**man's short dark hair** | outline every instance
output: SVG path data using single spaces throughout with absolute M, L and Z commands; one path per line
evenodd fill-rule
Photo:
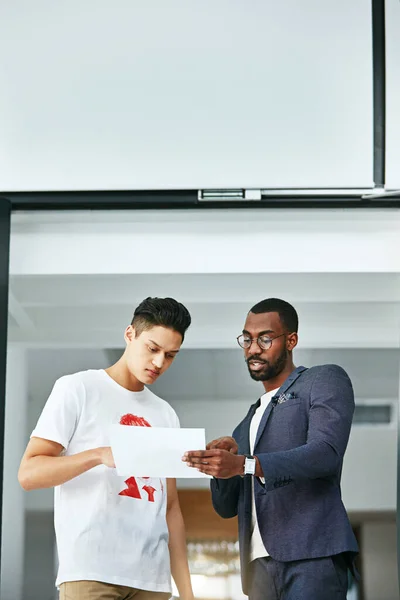
M 277 312 L 284 327 L 289 333 L 298 332 L 298 316 L 296 311 L 292 305 L 283 300 L 275 298 L 270 298 L 261 301 L 252 307 L 250 311 L 255 314 L 258 314 L 270 312 Z
M 148 297 L 140 303 L 134 312 L 131 324 L 134 327 L 136 338 L 144 331 L 150 329 L 155 326 L 162 326 L 176 331 L 181 334 L 183 342 L 185 333 L 191 323 L 191 317 L 189 312 L 185 306 L 172 298 L 168 298 Z

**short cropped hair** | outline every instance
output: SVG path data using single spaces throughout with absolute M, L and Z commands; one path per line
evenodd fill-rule
M 178 332 L 182 337 L 183 342 L 185 333 L 191 323 L 191 317 L 189 312 L 185 306 L 172 298 L 168 298 L 148 297 L 141 302 L 135 310 L 131 323 L 135 330 L 135 336 L 138 337 L 143 331 L 148 330 L 155 326 L 160 326 L 168 328 Z
M 261 301 L 252 307 L 250 311 L 255 314 L 258 314 L 270 312 L 277 312 L 283 325 L 288 332 L 298 332 L 298 314 L 292 305 L 283 300 L 275 298 L 270 298 Z

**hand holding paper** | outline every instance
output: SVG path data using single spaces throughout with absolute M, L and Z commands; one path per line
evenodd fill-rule
M 215 448 L 213 449 L 190 451 L 186 452 L 183 458 L 188 466 L 210 476 L 221 479 L 227 479 L 239 475 L 243 475 L 244 469 L 244 463 L 245 457 L 224 449 Z

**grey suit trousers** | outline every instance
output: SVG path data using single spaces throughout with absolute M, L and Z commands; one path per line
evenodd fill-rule
M 250 566 L 249 600 L 346 600 L 348 585 L 348 571 L 346 562 L 342 554 L 337 556 L 288 562 L 282 562 L 276 561 L 270 557 L 255 559 Z

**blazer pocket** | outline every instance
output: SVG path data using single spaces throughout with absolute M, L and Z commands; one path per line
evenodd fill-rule
M 283 410 L 281 409 L 292 407 L 301 403 L 302 403 L 302 399 L 298 398 L 292 400 L 288 400 L 284 402 L 276 404 L 274 410 Z

